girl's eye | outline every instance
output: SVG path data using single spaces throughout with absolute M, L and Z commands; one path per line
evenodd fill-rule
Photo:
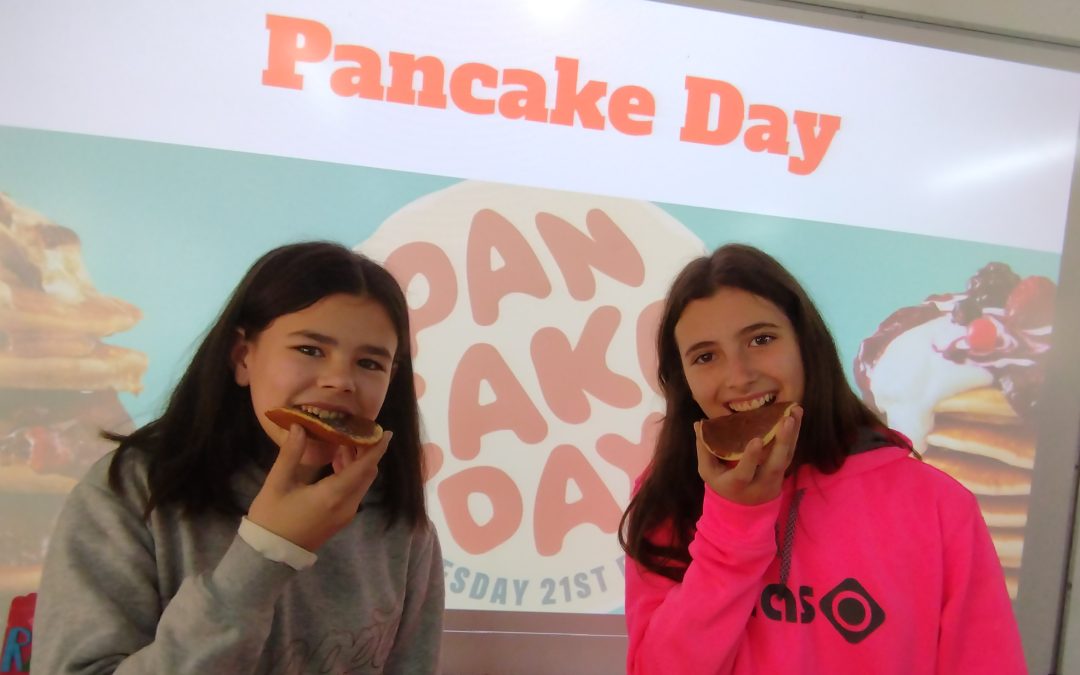
M 693 359 L 692 363 L 697 364 L 702 364 L 711 362 L 714 358 L 714 355 L 710 352 L 706 352 L 699 355 Z
M 301 345 L 294 348 L 295 350 L 305 355 L 314 357 L 322 355 L 322 351 L 319 347 L 308 345 Z
M 364 358 L 366 359 L 361 359 L 357 362 L 360 367 L 368 370 L 381 371 L 386 369 L 380 361 Z
M 772 342 L 776 338 L 771 335 L 759 335 L 752 338 L 751 343 L 756 346 L 764 346 Z

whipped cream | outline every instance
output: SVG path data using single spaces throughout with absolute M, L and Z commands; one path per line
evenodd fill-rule
M 85 291 L 89 285 L 81 265 L 75 256 L 66 255 L 65 251 L 61 249 L 48 249 L 44 251 L 43 270 L 43 288 L 48 295 L 56 297 L 73 304 L 84 301 L 87 297 Z
M 886 416 L 888 425 L 909 437 L 919 452 L 925 452 L 926 438 L 932 427 L 934 419 L 933 409 L 939 401 L 974 388 L 988 386 L 994 382 L 994 376 L 984 367 L 970 362 L 956 363 L 942 357 L 942 352 L 958 340 L 966 337 L 966 328 L 955 323 L 946 314 L 900 333 L 888 345 L 873 368 L 870 387 L 876 405 Z

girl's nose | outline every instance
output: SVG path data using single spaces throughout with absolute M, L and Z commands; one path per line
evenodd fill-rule
M 319 386 L 350 392 L 355 391 L 356 386 L 353 363 L 344 360 L 334 359 L 326 359 L 319 380 Z
M 750 360 L 743 354 L 739 353 L 728 360 L 728 366 L 726 374 L 726 384 L 729 388 L 736 389 L 741 389 L 754 382 L 756 378 L 756 372 Z

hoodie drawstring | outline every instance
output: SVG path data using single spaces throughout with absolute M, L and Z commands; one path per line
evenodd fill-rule
M 781 562 L 779 583 L 786 586 L 790 571 L 792 550 L 798 516 L 800 502 L 805 492 L 805 488 L 798 488 L 793 495 L 792 502 L 788 512 L 784 530 L 784 536 L 780 548 Z

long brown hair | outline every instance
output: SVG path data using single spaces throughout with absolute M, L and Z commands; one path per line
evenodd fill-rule
M 693 301 L 708 298 L 724 287 L 737 288 L 770 301 L 784 313 L 795 329 L 805 377 L 802 405 L 805 411 L 792 466 L 812 465 L 827 474 L 841 468 L 861 427 L 884 427 L 879 419 L 852 391 L 842 368 L 836 346 L 821 315 L 801 285 L 779 262 L 756 247 L 731 243 L 689 263 L 675 279 L 668 294 L 657 335 L 658 379 L 667 406 L 650 466 L 622 518 L 618 538 L 627 555 L 651 571 L 680 582 L 690 559 L 688 550 L 697 520 L 701 517 L 705 486 L 698 473 L 693 422 L 706 416 L 694 400 L 684 374 L 675 339 L 675 327 L 686 307 Z M 661 526 L 671 526 L 671 541 L 652 541 L 649 536 Z M 900 436 L 890 433 L 890 440 L 907 445 Z
M 423 458 L 410 343 L 408 305 L 397 281 L 379 264 L 334 242 L 309 242 L 278 247 L 262 256 L 248 271 L 205 336 L 160 417 L 128 435 L 104 434 L 120 444 L 110 467 L 110 484 L 116 492 L 122 492 L 121 465 L 126 455 L 137 450 L 147 454 L 149 499 L 144 512 L 172 504 L 190 513 L 211 512 L 238 514 L 245 511 L 232 490 L 232 476 L 252 460 L 269 467 L 278 450 L 259 425 L 248 390 L 236 384 L 230 355 L 238 333 L 253 339 L 277 317 L 302 310 L 331 295 L 342 293 L 372 298 L 385 309 L 397 333 L 396 368 L 376 422 L 394 432 L 393 447 L 381 460 L 379 468 L 379 503 L 388 515 L 388 525 L 401 518 L 414 527 L 427 524 L 423 490 Z

